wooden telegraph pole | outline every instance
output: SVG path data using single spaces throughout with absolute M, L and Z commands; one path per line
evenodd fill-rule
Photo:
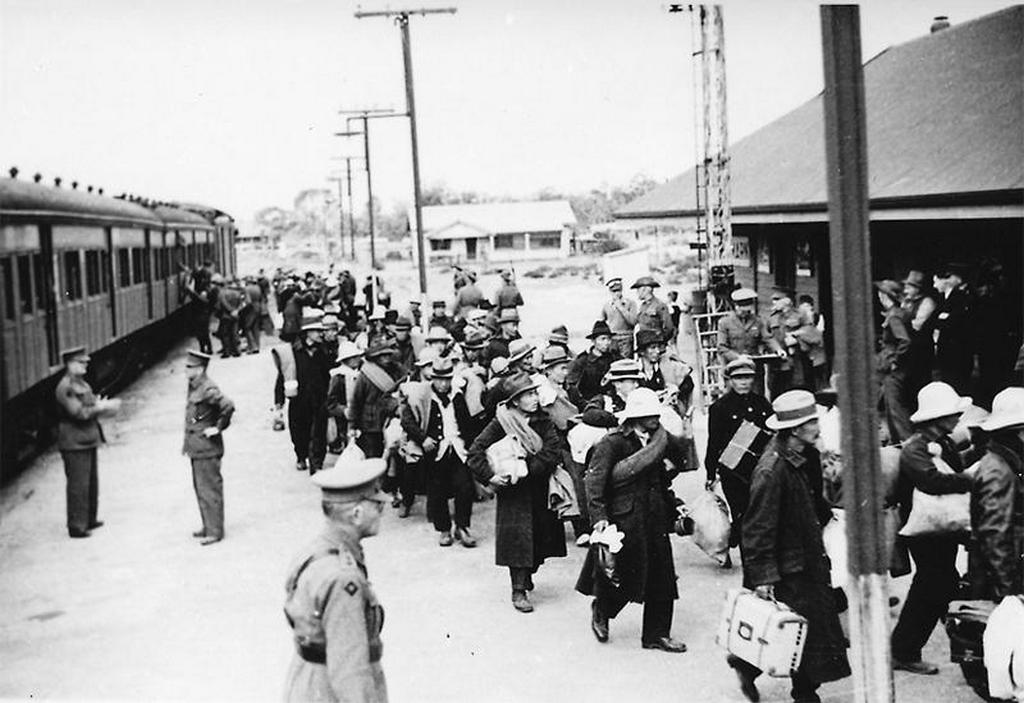
M 850 633 L 855 700 L 873 703 L 895 700 L 890 660 L 887 576 L 888 565 L 878 433 L 874 409 L 877 393 L 873 380 L 874 336 L 869 228 L 869 204 L 866 120 L 858 6 L 852 5 L 823 5 L 820 9 L 823 48 L 825 133 L 829 208 L 829 237 L 832 277 L 835 342 L 842 435 L 844 505 L 846 509 L 850 586 Z
M 408 24 L 411 15 L 448 14 L 456 14 L 456 8 L 424 8 L 412 10 L 357 11 L 354 16 L 358 19 L 370 17 L 393 17 L 401 30 L 405 77 L 407 112 L 410 122 L 410 128 L 414 189 L 414 204 L 416 227 L 416 238 L 420 293 L 425 298 L 427 294 L 426 255 L 422 219 L 421 192 L 419 168 L 418 146 L 410 36 Z

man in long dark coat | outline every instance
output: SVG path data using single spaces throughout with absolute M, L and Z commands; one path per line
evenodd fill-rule
M 976 343 L 975 306 L 973 295 L 966 284 L 967 265 L 959 263 L 949 263 L 935 277 L 936 286 L 941 295 L 936 316 L 938 335 L 936 346 L 936 362 L 939 380 L 948 383 L 962 395 L 969 393 L 973 374 Z
M 599 320 L 593 324 L 592 331 L 586 337 L 591 340 L 591 348 L 577 356 L 570 364 L 565 384 L 570 400 L 578 407 L 585 407 L 590 400 L 601 393 L 605 383 L 604 379 L 612 363 L 619 358 L 618 348 L 612 345 L 612 333 L 606 322 Z
M 384 447 L 383 430 L 385 424 L 397 408 L 398 404 L 394 394 L 400 372 L 395 365 L 394 360 L 397 349 L 391 338 L 381 337 L 374 340 L 365 352 L 365 360 L 355 384 L 351 399 L 351 425 L 358 433 L 356 443 L 368 458 L 383 457 Z
M 556 513 L 548 508 L 549 479 L 561 458 L 559 438 L 554 424 L 547 414 L 540 410 L 537 387 L 526 374 L 519 374 L 506 380 L 507 398 L 498 406 L 495 418 L 482 430 L 470 448 L 467 461 L 470 469 L 480 482 L 491 485 L 497 492 L 495 543 L 495 564 L 509 567 L 512 590 L 512 602 L 517 611 L 526 613 L 534 611 L 526 592 L 533 590 L 533 575 L 547 557 L 567 556 L 564 527 Z M 527 475 L 514 478 L 509 473 L 496 473 L 487 456 L 487 448 L 504 438 L 510 432 L 516 436 L 525 450 Z
M 643 648 L 677 653 L 686 652 L 686 645 L 670 636 L 674 602 L 678 597 L 675 571 L 668 534 L 676 521 L 675 498 L 670 486 L 676 471 L 668 472 L 663 461 L 667 458 L 677 466 L 685 466 L 686 455 L 681 442 L 670 436 L 660 425 L 661 406 L 655 391 L 637 388 L 629 397 L 621 417 L 623 424 L 603 437 L 595 446 L 585 478 L 588 509 L 593 527 L 592 545 L 611 523 L 625 534 L 621 550 L 615 556 L 620 585 L 617 589 L 594 577 L 595 551 L 589 552 L 576 587 L 582 594 L 595 596 L 592 606 L 592 629 L 599 642 L 608 640 L 608 620 L 615 617 L 628 602 L 644 603 L 641 641 Z
M 816 691 L 820 684 L 849 676 L 851 672 L 845 651 L 846 644 L 830 582 L 830 570 L 822 540 L 822 527 L 831 517 L 830 507 L 823 497 L 820 458 L 815 443 L 819 434 L 818 418 L 814 395 L 808 391 L 794 390 L 781 394 L 773 403 L 774 414 L 767 421 L 768 428 L 777 432 L 760 458 L 752 477 L 749 506 L 743 523 L 744 585 L 766 599 L 777 599 L 808 620 L 803 656 L 798 669 L 791 674 L 793 700 L 808 703 L 820 701 Z M 727 661 L 738 675 L 743 693 L 752 701 L 759 700 L 754 681 L 761 672 L 757 667 L 730 654 Z

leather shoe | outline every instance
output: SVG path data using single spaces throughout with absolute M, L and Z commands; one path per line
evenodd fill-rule
M 207 546 L 222 541 L 224 537 L 207 536 L 200 541 L 200 546 Z
M 205 529 L 202 529 L 195 531 L 192 533 L 192 537 L 197 538 L 201 538 L 206 536 L 206 534 Z
M 910 673 L 921 675 L 933 675 L 938 674 L 939 668 L 935 665 L 921 660 L 910 662 L 900 660 L 893 657 L 893 670 L 899 670 L 906 671 Z
M 534 583 L 532 578 L 532 574 L 527 573 L 525 580 L 525 589 L 528 591 L 534 591 Z
M 735 663 L 733 655 L 729 655 L 727 659 L 727 663 L 734 671 L 739 681 L 741 690 L 746 699 L 753 703 L 757 703 L 760 699 L 759 692 L 755 684 L 755 679 L 747 669 Z
M 456 539 L 466 548 L 472 548 L 477 546 L 477 540 L 469 533 L 468 528 L 456 527 L 454 533 Z
M 513 606 L 517 611 L 525 613 L 533 612 L 534 608 L 527 596 L 526 591 L 522 590 L 514 590 L 512 593 L 512 602 Z
M 597 640 L 602 643 L 607 642 L 609 638 L 609 625 L 607 617 L 600 613 L 595 599 L 591 605 L 592 611 L 591 628 Z
M 669 637 L 661 637 L 655 640 L 642 642 L 643 649 L 658 649 L 666 652 L 677 653 L 682 653 L 687 651 L 687 646 L 682 642 Z
M 99 520 L 93 522 L 88 525 L 88 529 L 91 530 L 96 529 L 103 526 L 105 522 L 101 521 L 97 521 Z
M 403 505 L 399 513 L 398 518 L 406 518 L 410 516 L 411 512 L 411 507 L 413 506 L 407 505 Z
M 452 536 L 450 532 L 445 531 L 439 533 L 439 545 L 442 547 L 448 547 L 453 544 L 453 540 Z
M 84 530 L 69 529 L 69 537 L 74 538 L 87 538 L 91 536 L 89 532 Z
M 308 470 L 308 466 L 306 460 L 298 460 L 295 467 L 297 471 L 304 472 Z

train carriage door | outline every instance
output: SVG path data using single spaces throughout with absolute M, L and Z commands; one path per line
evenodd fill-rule
M 111 333 L 110 338 L 116 338 L 118 334 L 118 322 L 116 288 L 114 284 L 114 256 L 112 228 L 106 227 L 105 232 L 105 250 L 102 254 L 101 259 L 102 291 L 107 299 Z
M 147 306 L 146 304 L 147 319 L 152 320 L 154 316 L 153 287 L 153 278 L 151 266 L 152 254 L 152 231 L 147 228 L 144 232 L 144 236 L 141 254 L 139 258 L 142 271 L 143 282 L 146 293 Z
M 54 273 L 54 255 L 52 229 L 47 223 L 39 226 L 40 248 L 40 253 L 35 256 L 36 263 L 34 272 L 36 289 L 40 311 L 44 313 L 46 333 L 46 348 L 48 365 L 55 368 L 59 363 L 59 348 L 58 323 L 56 301 L 56 283 Z

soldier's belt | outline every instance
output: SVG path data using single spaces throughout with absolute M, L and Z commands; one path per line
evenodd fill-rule
M 325 646 L 319 645 L 305 645 L 297 644 L 297 652 L 302 659 L 307 662 L 317 664 L 325 664 L 326 660 L 326 651 Z

